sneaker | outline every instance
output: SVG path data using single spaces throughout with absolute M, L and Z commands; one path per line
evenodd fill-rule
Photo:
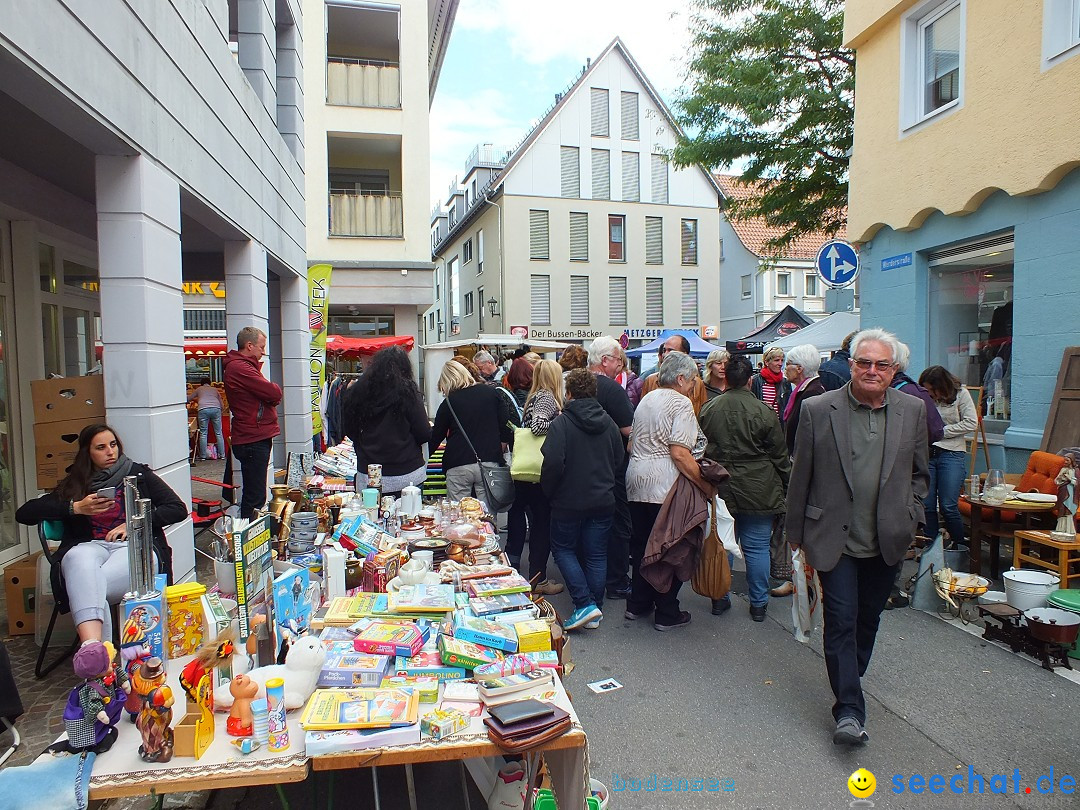
M 575 629 L 595 620 L 602 618 L 602 612 L 594 604 L 590 604 L 573 612 L 563 627 L 567 630 Z
M 598 629 L 600 625 L 602 617 L 586 623 L 586 624 L 582 626 L 586 629 Z
M 627 610 L 624 613 L 624 618 L 631 621 L 646 618 L 652 613 L 651 609 L 640 613 Z
M 676 622 L 670 624 L 654 623 L 654 629 L 661 631 L 666 631 L 682 627 L 689 624 L 691 621 L 691 614 L 687 611 L 680 611 L 679 618 Z
M 750 615 L 753 621 L 758 622 L 762 622 L 765 620 L 767 613 L 767 605 L 762 605 L 760 606 L 750 606 Z
M 525 796 L 528 790 L 528 779 L 524 768 L 520 762 L 505 763 L 496 777 L 495 784 L 488 798 L 487 810 L 522 810 L 525 803 Z
M 537 584 L 533 589 L 533 593 L 544 595 L 555 595 L 563 592 L 565 588 L 563 584 L 550 580 L 545 580 Z
M 847 716 L 841 718 L 837 723 L 833 738 L 833 744 L 838 745 L 846 744 L 849 745 L 859 745 L 864 744 L 870 740 L 862 723 L 853 717 Z
M 712 615 L 721 615 L 731 608 L 731 604 L 730 597 L 724 597 L 720 599 L 712 600 L 712 609 L 711 611 Z

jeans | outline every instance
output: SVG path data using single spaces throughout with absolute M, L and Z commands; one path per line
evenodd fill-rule
M 892 584 L 899 565 L 889 567 L 880 555 L 869 558 L 855 558 L 844 554 L 832 571 L 818 571 L 822 588 L 823 638 L 824 655 L 829 679 L 835 698 L 832 713 L 836 722 L 846 716 L 855 717 L 861 724 L 866 721 L 865 703 L 860 680 L 865 673 L 871 657 L 881 614 L 889 597 Z
M 225 446 L 222 427 L 222 413 L 220 408 L 204 408 L 198 410 L 199 440 L 199 457 L 204 460 L 207 456 L 207 431 L 208 425 L 212 425 L 214 429 L 216 447 L 219 459 L 225 459 Z
M 963 543 L 964 539 L 964 525 L 958 506 L 958 500 L 967 475 L 967 454 L 963 451 L 939 450 L 937 456 L 929 460 L 930 479 L 928 492 L 924 500 L 925 512 L 925 534 L 932 539 L 937 536 L 939 529 L 938 505 L 944 517 L 945 524 L 953 544 Z
M 535 585 L 547 580 L 547 562 L 551 552 L 551 542 L 550 538 L 551 524 L 550 505 L 540 484 L 515 481 L 515 502 L 508 515 L 507 543 L 505 550 L 511 560 L 521 558 L 524 548 L 526 531 L 525 520 L 527 515 L 527 527 L 529 550 L 528 579 Z M 520 522 L 515 521 L 515 510 L 520 507 L 521 513 Z
M 643 615 L 655 608 L 654 620 L 655 624 L 674 624 L 679 622 L 681 613 L 678 595 L 683 583 L 675 578 L 667 592 L 659 592 L 640 574 L 640 564 L 647 547 L 648 539 L 660 510 L 661 504 L 638 502 L 630 502 L 629 506 L 633 529 L 630 547 L 631 575 L 631 594 L 627 601 L 626 610 L 634 614 Z
M 608 537 L 612 527 L 613 515 L 607 514 L 578 517 L 551 517 L 550 536 L 552 554 L 562 574 L 576 610 L 595 604 L 598 608 L 602 608 L 606 581 Z
M 234 444 L 232 450 L 241 467 L 242 494 L 240 506 L 240 517 L 249 520 L 253 519 L 256 510 L 260 510 L 265 506 L 267 498 L 267 477 L 273 439 L 265 439 L 260 441 L 244 444 Z
M 770 546 L 775 515 L 769 514 L 759 514 L 738 513 L 734 514 L 736 537 L 743 552 L 745 562 L 749 601 L 752 607 L 766 606 L 769 600 Z
M 61 566 L 73 621 L 77 625 L 87 621 L 98 620 L 103 622 L 102 640 L 112 640 L 112 623 L 110 605 L 120 603 L 125 595 L 131 588 L 128 560 L 128 541 L 112 542 L 93 540 L 72 546 L 62 557 Z M 159 571 L 156 552 L 153 556 L 154 571 Z

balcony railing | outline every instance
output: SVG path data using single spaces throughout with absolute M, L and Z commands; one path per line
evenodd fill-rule
M 327 57 L 327 104 L 401 109 L 400 70 L 396 63 L 340 57 Z
M 401 193 L 392 192 L 387 194 L 366 194 L 334 192 L 329 195 L 329 223 L 331 236 L 374 237 L 403 238 L 403 206 Z

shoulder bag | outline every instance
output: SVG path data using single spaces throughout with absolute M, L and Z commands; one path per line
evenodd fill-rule
M 541 479 L 541 472 L 543 457 L 541 449 L 547 436 L 536 436 L 530 427 L 515 428 L 515 439 L 510 471 L 512 480 L 530 483 L 539 483 Z
M 447 397 L 445 402 L 458 427 L 475 457 L 481 473 L 481 481 L 488 498 L 488 507 L 493 514 L 508 510 L 514 500 L 515 495 L 514 486 L 509 467 L 499 463 L 482 461 Z

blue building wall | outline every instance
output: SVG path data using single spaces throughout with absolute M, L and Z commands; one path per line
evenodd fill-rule
M 1080 344 L 1080 319 L 1077 314 L 1080 303 L 1080 169 L 1068 174 L 1053 190 L 1029 197 L 1010 197 L 1003 192 L 994 193 L 974 214 L 950 217 L 935 211 L 919 229 L 903 233 L 884 227 L 860 250 L 862 326 L 879 326 L 894 332 L 912 348 L 910 372 L 915 378 L 924 367 L 942 362 L 943 358 L 928 356 L 931 305 L 927 255 L 946 246 L 1014 230 L 1014 292 L 1011 404 L 1012 422 L 1005 435 L 1005 462 L 1009 471 L 1022 471 L 1031 450 L 1039 447 L 1064 348 Z M 880 260 L 912 252 L 912 265 L 883 271 Z

